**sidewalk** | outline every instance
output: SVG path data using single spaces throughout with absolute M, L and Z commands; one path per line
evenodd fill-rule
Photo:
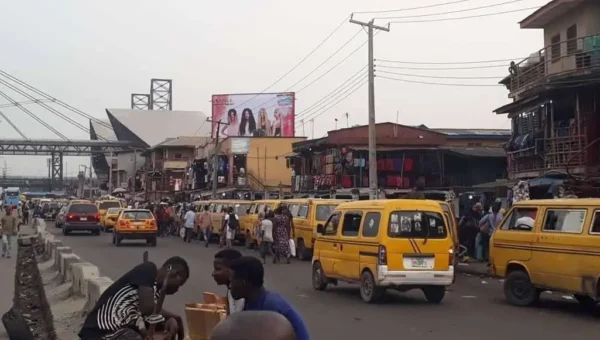
M 12 257 L 10 259 L 0 258 L 0 271 L 2 278 L 0 281 L 0 298 L 0 317 L 11 309 L 13 305 L 15 275 L 17 251 L 18 247 L 16 237 L 13 239 L 13 243 L 11 252 Z M 1 322 L 0 323 L 0 340 L 9 339 Z
M 455 269 L 456 272 L 465 274 L 481 276 L 494 276 L 491 271 L 491 267 L 488 266 L 487 263 L 469 262 L 471 263 L 458 263 Z

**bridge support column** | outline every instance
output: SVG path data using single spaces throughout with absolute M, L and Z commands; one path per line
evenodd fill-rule
M 51 190 L 63 190 L 63 152 L 51 152 Z

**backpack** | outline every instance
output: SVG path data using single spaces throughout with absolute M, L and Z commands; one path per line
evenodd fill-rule
M 238 230 L 240 226 L 239 223 L 239 222 L 234 213 L 229 213 L 228 225 L 231 230 Z

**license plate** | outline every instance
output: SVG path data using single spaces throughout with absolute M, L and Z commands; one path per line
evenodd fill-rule
M 81 216 L 80 221 L 87 221 L 88 220 L 87 217 L 82 217 Z
M 434 267 L 434 258 L 414 257 L 405 257 L 403 263 L 404 261 L 404 267 L 408 269 L 433 269 Z

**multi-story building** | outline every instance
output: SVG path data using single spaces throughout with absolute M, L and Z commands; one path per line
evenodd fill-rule
M 597 174 L 600 168 L 600 131 L 599 127 L 600 99 L 600 0 L 553 0 L 521 21 L 521 29 L 544 29 L 544 47 L 523 60 L 511 63 L 509 68 L 510 74 L 500 82 L 509 89 L 509 96 L 513 102 L 495 110 L 496 114 L 507 114 L 512 121 L 512 136 L 506 147 L 509 179 L 529 179 L 551 174 L 577 174 L 586 176 Z

